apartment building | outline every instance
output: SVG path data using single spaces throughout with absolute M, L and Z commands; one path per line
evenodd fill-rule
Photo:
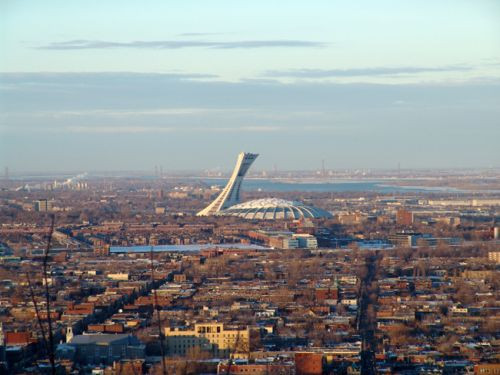
M 197 347 L 204 351 L 209 351 L 214 355 L 220 357 L 228 357 L 231 353 L 242 352 L 248 352 L 250 344 L 250 331 L 248 327 L 243 329 L 226 329 L 222 323 L 196 323 L 192 329 L 179 327 L 171 328 L 169 327 L 165 328 L 165 335 L 168 355 L 172 355 L 185 356 L 189 350 Z

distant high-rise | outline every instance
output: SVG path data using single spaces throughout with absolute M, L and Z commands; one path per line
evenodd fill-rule
M 259 154 L 246 153 L 242 152 L 238 156 L 237 162 L 230 179 L 225 187 L 216 199 L 204 209 L 197 213 L 197 216 L 209 216 L 224 209 L 239 203 L 240 201 L 240 190 L 243 179 L 248 170 Z
M 39 200 L 36 200 L 34 203 L 34 208 L 36 212 L 47 212 L 52 210 L 52 202 L 47 200 L 48 199 L 43 199 Z
M 396 212 L 396 222 L 398 225 L 402 225 L 407 226 L 412 225 L 414 222 L 414 216 L 413 212 L 402 209 L 401 209 Z

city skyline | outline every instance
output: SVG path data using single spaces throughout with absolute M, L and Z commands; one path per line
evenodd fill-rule
M 421 2 L 411 5 L 395 1 L 363 2 L 358 5 L 318 1 L 312 5 L 296 1 L 283 6 L 256 1 L 241 7 L 224 0 L 205 4 L 185 2 L 167 5 L 159 1 L 148 1 L 148 6 L 127 2 L 87 2 L 85 7 L 57 0 L 48 4 L 8 0 L 0 5 L 2 56 L 0 64 L 0 164 L 12 171 L 123 170 L 146 170 L 161 164 L 167 170 L 183 170 L 224 168 L 228 156 L 248 149 L 267 156 L 256 168 L 272 170 L 274 163 L 287 170 L 315 169 L 325 159 L 329 168 L 395 168 L 399 162 L 405 168 L 448 168 L 499 167 L 500 154 L 496 140 L 500 137 L 500 5 L 493 1 Z

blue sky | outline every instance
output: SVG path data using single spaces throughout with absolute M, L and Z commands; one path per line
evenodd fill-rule
M 261 153 L 255 168 L 314 169 L 324 160 L 330 168 L 392 168 L 399 162 L 404 167 L 500 167 L 500 2 L 496 1 L 251 1 L 42 1 L 4 0 L 0 7 L 0 164 L 16 171 L 71 170 L 146 170 L 162 164 L 167 169 L 230 168 L 236 153 L 242 150 Z

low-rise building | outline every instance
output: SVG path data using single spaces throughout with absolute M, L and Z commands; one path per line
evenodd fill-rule
M 86 334 L 84 335 L 76 335 L 71 338 L 68 343 L 59 345 L 57 350 L 59 357 L 63 357 L 69 353 L 75 358 L 69 358 L 78 363 L 87 364 L 104 364 L 111 365 L 113 362 L 125 359 L 145 359 L 145 345 L 135 336 L 124 334 Z M 72 348 L 74 350 L 66 350 Z

